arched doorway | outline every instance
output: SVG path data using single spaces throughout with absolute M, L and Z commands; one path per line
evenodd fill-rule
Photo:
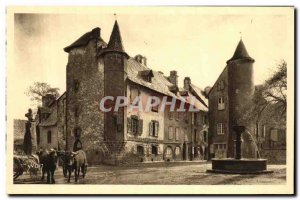
M 167 146 L 164 152 L 164 158 L 166 161 L 170 161 L 173 160 L 173 151 L 171 147 L 172 146 L 168 146 L 168 148 Z

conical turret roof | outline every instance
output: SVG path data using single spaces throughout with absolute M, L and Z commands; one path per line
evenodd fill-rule
M 254 59 L 250 57 L 242 40 L 243 39 L 241 39 L 238 44 L 233 56 L 231 56 L 233 57 L 226 62 L 229 63 L 231 61 L 241 59 L 245 59 L 249 61 L 254 61 Z
M 117 20 L 116 20 L 111 34 L 110 39 L 108 43 L 107 48 L 103 49 L 103 51 L 99 53 L 101 54 L 99 55 L 109 52 L 117 52 L 125 54 L 128 58 L 129 57 L 128 55 L 125 51 L 122 42 L 122 38 L 120 32 L 119 26 Z
M 116 20 L 111 34 L 109 42 L 107 48 L 107 50 L 114 51 L 123 52 L 125 53 L 120 32 L 119 27 L 117 20 Z

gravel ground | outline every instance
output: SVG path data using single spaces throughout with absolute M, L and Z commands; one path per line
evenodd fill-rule
M 286 184 L 286 165 L 268 165 L 268 169 L 274 171 L 274 173 L 257 175 L 240 175 L 218 174 L 207 173 L 206 170 L 211 168 L 211 163 L 203 162 L 178 162 L 174 163 L 170 162 L 167 163 L 154 163 L 144 164 L 140 166 L 133 166 L 129 167 L 121 166 L 108 166 L 102 165 L 90 167 L 84 180 L 81 176 L 77 184 L 169 184 L 167 185 L 176 184 L 212 185 L 234 184 L 241 185 L 247 185 L 258 184 L 262 185 L 279 184 Z M 30 177 L 27 173 L 19 178 L 15 183 L 37 184 L 45 183 L 40 181 L 40 177 Z M 72 174 L 71 183 L 67 183 L 67 179 L 63 177 L 61 167 L 55 173 L 56 184 L 74 184 L 74 176 Z

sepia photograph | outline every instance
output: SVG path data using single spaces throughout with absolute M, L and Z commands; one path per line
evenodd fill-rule
M 104 7 L 7 7 L 6 126 L 6 157 L 7 194 L 294 194 L 294 11 L 294 7 L 137 7 Z

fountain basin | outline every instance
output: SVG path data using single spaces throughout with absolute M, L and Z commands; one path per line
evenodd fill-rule
M 211 170 L 207 170 L 207 172 L 219 173 L 234 174 L 258 174 L 267 173 L 271 173 L 274 171 L 267 170 L 267 160 L 265 159 L 212 159 L 212 168 Z

